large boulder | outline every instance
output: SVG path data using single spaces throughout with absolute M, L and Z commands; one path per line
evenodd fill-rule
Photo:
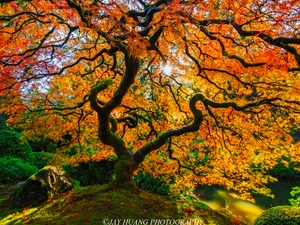
M 276 206 L 278 207 L 273 207 L 263 213 L 258 217 L 256 219 L 254 222 L 254 225 L 296 225 L 300 224 L 300 207 L 292 206 Z
M 35 174 L 30 177 L 26 182 L 16 189 L 12 195 L 11 199 L 13 206 L 18 207 L 35 206 L 40 204 L 52 197 L 56 194 L 66 192 L 72 189 L 73 185 L 70 180 L 61 172 L 56 168 L 51 166 L 47 166 L 42 169 Z

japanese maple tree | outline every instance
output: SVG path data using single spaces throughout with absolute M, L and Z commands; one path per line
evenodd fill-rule
M 299 145 L 293 140 L 291 133 L 300 129 L 300 2 L 296 0 L 277 1 L 259 0 L 100 0 L 40 0 L 2 0 L 0 10 L 0 78 L 1 112 L 10 115 L 9 123 L 22 128 L 29 138 L 32 134 L 57 141 L 63 141 L 62 136 L 69 134 L 68 148 L 77 146 L 78 156 L 82 160 L 98 160 L 116 155 L 118 159 L 115 169 L 115 185 L 131 187 L 134 173 L 139 169 L 172 184 L 172 191 L 180 190 L 198 184 L 219 184 L 242 193 L 241 197 L 248 198 L 248 190 L 269 194 L 264 185 L 273 179 L 266 173 L 284 156 L 295 162 L 300 162 Z

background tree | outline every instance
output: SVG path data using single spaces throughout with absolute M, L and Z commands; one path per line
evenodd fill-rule
M 54 141 L 67 141 L 61 137 L 68 134 L 68 148 L 76 145 L 81 160 L 108 158 L 114 154 L 119 158 L 115 168 L 116 177 L 115 184 L 119 186 L 131 186 L 134 172 L 139 168 L 172 183 L 172 191 L 180 190 L 198 183 L 223 185 L 230 189 L 240 191 L 242 198 L 249 198 L 248 191 L 269 194 L 264 185 L 272 179 L 266 173 L 283 156 L 290 157 L 292 162 L 300 161 L 297 145 L 290 136 L 290 131 L 299 129 L 300 95 L 299 14 L 300 1 L 290 0 L 284 1 L 238 0 L 208 1 L 184 0 L 132 0 L 101 1 L 97 0 L 83 1 L 68 0 L 56 1 L 19 1 L 1 1 L 0 18 L 0 68 L 1 112 L 10 115 L 9 122 L 26 130 L 27 135 L 38 133 Z M 93 149 L 93 154 L 89 158 L 80 151 L 88 148 Z

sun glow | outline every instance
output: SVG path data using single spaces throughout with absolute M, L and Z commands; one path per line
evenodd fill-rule
M 171 75 L 173 69 L 172 66 L 169 65 L 169 64 L 165 64 L 167 65 L 164 65 L 162 70 L 164 74 L 169 75 Z

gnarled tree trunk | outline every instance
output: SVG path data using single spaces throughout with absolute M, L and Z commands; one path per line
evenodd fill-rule
M 128 154 L 120 157 L 118 162 L 115 166 L 115 179 L 113 183 L 115 185 L 118 187 L 132 188 L 135 187 L 133 180 L 134 171 L 138 168 L 138 164 L 136 163 L 132 154 Z

